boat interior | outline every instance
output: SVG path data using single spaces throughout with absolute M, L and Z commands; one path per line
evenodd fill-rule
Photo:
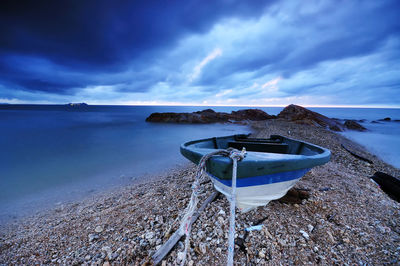
M 307 143 L 296 141 L 277 135 L 273 135 L 268 139 L 249 138 L 249 135 L 236 135 L 230 138 L 212 138 L 213 145 L 215 149 L 225 149 L 231 147 L 240 150 L 244 148 L 248 151 L 259 152 L 273 153 L 286 154 L 292 154 L 313 155 L 324 152 L 317 147 L 309 145 Z

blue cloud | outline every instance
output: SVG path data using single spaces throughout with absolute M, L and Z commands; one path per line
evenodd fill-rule
M 115 103 L 169 103 L 250 104 L 261 105 L 290 103 L 313 104 L 370 104 L 395 105 L 399 94 L 400 73 L 395 69 L 400 69 L 400 23 L 397 15 L 400 5 L 397 1 L 310 1 L 297 3 L 289 1 L 213 1 L 206 4 L 198 0 L 185 1 L 146 1 L 132 2 L 86 1 L 81 3 L 68 1 L 25 1 L 23 5 L 14 1 L 2 1 L 0 8 L 0 27 L 0 98 L 18 99 L 22 101 L 36 101 L 38 92 L 47 101 L 60 102 L 78 99 L 101 103 L 111 100 Z M 378 88 L 381 94 L 374 97 Z

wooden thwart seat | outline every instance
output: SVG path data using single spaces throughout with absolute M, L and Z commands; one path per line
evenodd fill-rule
M 263 143 L 239 141 L 234 141 L 236 142 L 229 142 L 227 146 L 240 150 L 244 147 L 247 151 L 261 152 L 276 153 L 287 154 L 289 146 L 285 143 Z

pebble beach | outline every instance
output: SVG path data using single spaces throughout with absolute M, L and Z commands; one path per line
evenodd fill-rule
M 369 178 L 377 171 L 400 177 L 400 170 L 384 162 L 361 146 L 336 133 L 320 127 L 297 124 L 277 119 L 250 123 L 254 137 L 262 138 L 277 134 L 313 143 L 330 149 L 332 153 L 331 161 L 323 166 L 315 167 L 296 184 L 295 188 L 306 191 L 310 194 L 309 198 L 294 204 L 275 201 L 246 213 L 237 213 L 236 220 L 237 242 L 241 244 L 235 248 L 234 262 L 238 265 L 315 264 L 365 265 L 400 264 L 400 204 L 389 197 Z M 195 165 L 189 164 L 145 181 L 92 196 L 80 202 L 62 204 L 56 208 L 0 226 L 0 264 L 9 265 L 34 264 L 97 265 L 152 265 L 151 255 L 179 228 L 179 221 L 190 198 L 192 183 L 194 179 Z M 222 265 L 226 263 L 229 216 L 229 201 L 221 194 L 216 200 L 210 203 L 193 226 L 187 261 L 187 265 Z M 176 265 L 180 263 L 184 247 L 183 238 L 163 260 L 161 265 Z M 212 185 L 205 177 L 200 201 L 206 199 L 213 191 Z M 368 163 L 356 158 L 343 148 L 341 144 L 374 163 Z M 245 234 L 245 228 L 260 224 L 260 229 Z

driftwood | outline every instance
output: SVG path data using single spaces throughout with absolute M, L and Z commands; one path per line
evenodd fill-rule
M 382 172 L 377 172 L 370 178 L 372 179 L 376 182 L 387 195 L 398 202 L 400 202 L 400 179 Z
M 303 189 L 299 189 L 293 188 L 289 190 L 285 196 L 277 200 L 281 203 L 301 204 L 299 203 L 301 203 L 303 199 L 307 199 L 310 197 L 310 193 L 307 190 Z
M 185 234 L 179 231 L 181 230 L 177 230 L 168 240 L 162 247 L 160 247 L 152 257 L 154 265 L 156 265 L 162 261 L 163 259 L 172 249 L 181 238 L 181 237 Z M 197 220 L 200 215 L 201 212 L 203 212 L 207 205 L 216 199 L 220 192 L 216 191 L 215 191 L 207 198 L 201 206 L 194 214 L 192 218 L 190 223 L 192 224 Z
M 362 160 L 363 161 L 367 162 L 371 164 L 373 164 L 373 162 L 372 161 L 357 154 L 353 152 L 347 148 L 342 144 L 341 145 L 343 149 L 344 149 L 352 155 L 358 159 Z

